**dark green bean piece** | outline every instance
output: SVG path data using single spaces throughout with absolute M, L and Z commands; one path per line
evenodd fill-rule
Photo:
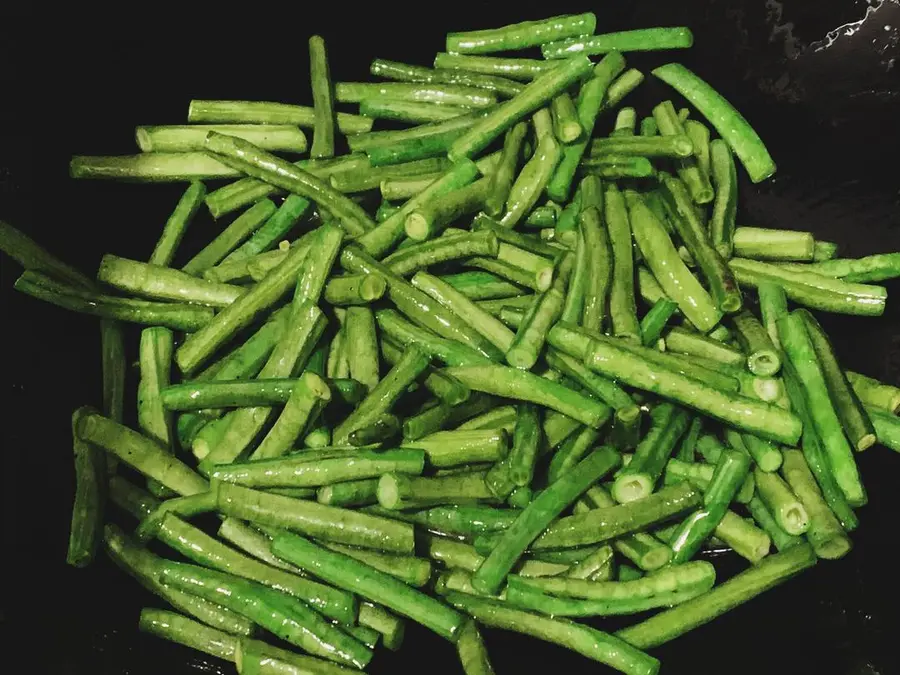
M 107 473 L 106 456 L 102 449 L 80 439 L 77 434 L 77 429 L 82 417 L 92 412 L 90 408 L 80 408 L 72 414 L 72 429 L 76 487 L 71 519 L 66 560 L 68 564 L 77 567 L 84 567 L 90 564 L 93 560 L 103 535 L 103 524 L 107 485 Z
M 159 579 L 179 589 L 195 593 L 212 602 L 216 601 L 258 623 L 288 642 L 310 653 L 347 665 L 363 669 L 372 657 L 371 650 L 330 623 L 304 603 L 254 582 L 193 565 L 164 561 Z
M 324 549 L 303 538 L 290 534 L 284 533 L 276 536 L 273 542 L 273 552 L 328 582 L 358 594 L 421 623 L 446 639 L 455 642 L 463 623 L 463 616 L 436 600 L 392 577 L 345 555 Z
M 654 303 L 654 304 L 641 321 L 640 327 L 642 339 L 642 344 L 647 347 L 655 346 L 659 339 L 669 320 L 677 311 L 678 305 L 668 298 L 662 298 Z
M 377 492 L 378 478 L 373 478 L 336 483 L 320 487 L 317 491 L 317 501 L 324 505 L 349 507 L 354 506 L 365 506 L 377 503 Z
M 723 312 L 732 313 L 739 311 L 742 305 L 742 297 L 734 276 L 723 258 L 710 242 L 707 229 L 698 217 L 687 188 L 683 182 L 670 175 L 663 175 L 664 195 L 672 224 L 705 277 L 713 298 Z
M 603 106 L 605 96 L 614 78 L 624 70 L 625 60 L 617 51 L 606 55 L 593 72 L 593 77 L 582 86 L 578 98 L 578 120 L 584 132 L 580 141 L 564 146 L 561 159 L 547 188 L 547 195 L 555 201 L 564 202 L 568 198 L 572 182 L 582 157 L 589 144 L 597 117 Z
M 595 208 L 590 208 L 582 212 L 580 219 L 580 227 L 587 251 L 588 265 L 591 270 L 585 292 L 584 307 L 580 323 L 588 330 L 596 332 L 603 332 L 606 319 L 609 292 L 612 284 L 613 263 L 609 235 L 603 226 L 601 212 Z
M 886 289 L 881 286 L 852 283 L 786 267 L 742 258 L 734 258 L 729 261 L 729 265 L 740 283 L 756 288 L 764 282 L 772 282 L 780 285 L 789 299 L 805 306 L 831 312 L 869 316 L 880 316 L 884 311 L 887 293 Z
M 451 145 L 448 155 L 454 161 L 467 157 L 471 157 L 485 148 L 503 132 L 525 116 L 534 111 L 566 89 L 590 70 L 592 63 L 585 57 L 575 57 L 565 61 L 559 66 L 540 76 L 524 88 L 521 93 L 500 105 L 469 129 Z
M 651 493 L 678 441 L 687 429 L 690 417 L 687 412 L 667 403 L 660 403 L 651 413 L 651 428 L 637 446 L 630 462 L 617 473 L 611 492 L 617 502 L 623 503 L 644 498 Z
M 715 188 L 715 196 L 709 223 L 709 236 L 712 244 L 724 259 L 729 259 L 733 253 L 736 211 L 737 207 L 737 173 L 732 153 L 727 143 L 721 139 L 715 139 L 709 144 L 712 180 Z
M 416 196 L 408 201 L 392 216 L 358 239 L 357 244 L 371 255 L 381 257 L 398 243 L 403 236 L 406 219 L 412 211 L 431 202 L 435 199 L 464 186 L 472 182 L 479 172 L 474 162 L 466 160 L 454 164 L 445 174 Z
M 612 51 L 628 52 L 633 51 L 648 51 L 689 48 L 693 45 L 693 34 L 688 27 L 658 27 L 656 28 L 638 29 L 595 35 L 586 31 L 575 37 L 564 40 L 543 43 L 540 48 L 545 59 L 561 58 L 578 53 L 593 55 L 603 54 Z
M 447 52 L 454 54 L 481 54 L 525 49 L 531 47 L 536 47 L 550 41 L 564 39 L 568 37 L 593 34 L 596 27 L 596 16 L 592 13 L 563 15 L 535 21 L 526 21 L 501 27 L 463 32 L 452 32 L 447 34 L 446 43 Z
M 375 76 L 398 81 L 461 85 L 480 88 L 495 92 L 498 96 L 511 97 L 521 92 L 523 86 L 506 78 L 469 72 L 440 69 L 433 69 L 382 59 L 374 59 L 370 66 L 370 73 Z
M 706 204 L 712 202 L 714 198 L 714 192 L 708 176 L 701 171 L 695 157 L 691 156 L 676 161 L 678 175 L 685 184 L 693 201 L 698 204 Z M 684 125 L 678 118 L 671 101 L 665 101 L 653 108 L 653 115 L 657 123 L 660 134 L 666 136 L 685 135 Z
M 521 487 L 529 485 L 532 481 L 542 438 L 542 429 L 540 425 L 537 405 L 522 402 L 517 408 L 517 415 L 510 453 L 508 457 L 510 477 L 514 484 Z
M 646 262 L 669 298 L 676 302 L 682 312 L 699 330 L 706 332 L 717 324 L 722 315 L 716 304 L 679 257 L 668 233 L 638 193 L 628 190 L 626 194 L 634 238 Z
M 333 443 L 342 444 L 348 442 L 350 433 L 366 426 L 379 416 L 389 411 L 411 383 L 415 381 L 426 369 L 430 363 L 428 357 L 414 345 L 409 345 L 401 359 L 378 383 L 356 409 L 335 428 L 333 435 Z
M 417 124 L 439 122 L 451 120 L 466 114 L 470 109 L 462 106 L 440 104 L 428 102 L 412 101 L 385 96 L 374 96 L 361 100 L 359 108 L 360 114 L 377 119 L 383 119 Z M 369 156 L 371 161 L 379 153 L 374 148 Z
M 776 167 L 763 142 L 746 120 L 729 102 L 704 81 L 681 64 L 670 63 L 652 70 L 653 75 L 670 85 L 690 102 L 712 125 L 740 158 L 752 181 L 757 183 L 771 176 L 775 172 Z
M 852 371 L 846 371 L 847 377 L 856 394 L 866 406 L 894 414 L 900 411 L 900 388 L 883 383 L 877 380 Z
M 875 430 L 864 408 L 855 393 L 838 361 L 828 336 L 814 316 L 806 310 L 797 310 L 805 326 L 826 383 L 831 400 L 845 433 L 856 451 L 864 451 L 876 442 Z
M 609 294 L 609 311 L 613 334 L 636 342 L 641 341 L 641 327 L 637 319 L 634 292 L 634 273 L 631 228 L 627 208 L 624 198 L 615 185 L 610 185 L 605 192 L 605 218 L 613 261 L 610 293 Z
M 802 424 L 796 416 L 776 406 L 731 392 L 716 389 L 692 377 L 682 375 L 663 367 L 648 364 L 636 354 L 652 351 L 632 346 L 627 349 L 610 341 L 594 340 L 585 360 L 589 367 L 603 375 L 616 379 L 625 384 L 649 391 L 697 410 L 743 430 L 777 442 L 792 444 L 799 440 Z
M 313 139 L 310 151 L 311 158 L 331 158 L 334 154 L 334 128 L 336 124 L 334 106 L 334 96 L 327 53 L 324 39 L 317 34 L 309 38 L 310 77 L 311 83 L 314 113 L 314 126 Z
M 751 313 L 745 310 L 734 316 L 732 322 L 739 343 L 747 355 L 747 367 L 750 372 L 760 376 L 773 376 L 780 370 L 781 364 L 780 354 L 773 344 L 766 330 L 757 318 Z
M 176 330 L 197 331 L 210 323 L 213 318 L 211 309 L 205 307 L 180 303 L 167 303 L 129 299 L 87 291 L 60 282 L 39 272 L 27 270 L 15 281 L 14 288 L 18 291 L 68 310 L 100 317 L 105 319 L 131 322 L 146 325 L 158 325 L 167 326 Z
M 568 92 L 564 92 L 552 99 L 550 108 L 553 119 L 553 126 L 555 134 L 561 143 L 568 144 L 578 140 L 582 135 L 583 131 L 574 102 Z
M 826 379 L 802 315 L 795 311 L 779 319 L 777 323 L 780 339 L 800 386 L 798 393 L 803 397 L 804 405 L 825 451 L 835 479 L 851 506 L 857 507 L 865 504 L 867 500 L 866 492 L 860 478 L 853 452 L 847 440 L 829 393 Z
M 507 350 L 505 356 L 507 362 L 514 367 L 528 369 L 532 368 L 537 361 L 543 348 L 547 333 L 551 327 L 561 315 L 565 298 L 562 292 L 556 287 L 552 287 L 545 292 L 535 297 L 534 301 L 519 326 L 514 340 Z
M 640 623 L 618 631 L 617 636 L 640 648 L 650 648 L 663 644 L 704 624 L 814 565 L 817 559 L 813 549 L 808 545 L 804 544 L 768 557 L 759 564 L 735 576 L 704 594 L 666 611 L 660 613 Z
M 809 468 L 813 473 L 826 501 L 839 520 L 846 531 L 850 532 L 858 526 L 858 519 L 837 481 L 824 447 L 811 418 L 801 382 L 793 369 L 786 362 L 784 370 L 784 381 L 791 405 L 803 421 L 803 433 L 800 445 Z M 870 418 L 874 419 L 870 411 Z
M 496 96 L 490 92 L 477 88 L 451 84 L 433 83 L 381 82 L 376 83 L 360 82 L 338 82 L 335 86 L 336 99 L 340 102 L 364 102 L 382 99 L 391 99 L 407 103 L 420 103 L 439 104 L 441 108 L 464 107 L 490 107 L 496 103 Z
M 593 483 L 614 468 L 619 461 L 618 453 L 606 446 L 594 452 L 554 482 L 523 510 L 520 516 L 502 535 L 494 548 L 476 572 L 472 579 L 473 586 L 482 593 L 494 593 L 527 547 L 552 521 Z
M 506 603 L 465 593 L 450 591 L 444 596 L 449 603 L 470 615 L 478 622 L 488 626 L 519 632 L 566 647 L 596 661 L 605 664 L 630 675 L 655 675 L 659 669 L 658 660 L 636 649 L 630 649 L 619 639 L 584 625 L 562 619 L 543 617 L 509 607 Z
M 609 408 L 603 404 L 587 397 L 565 386 L 551 381 L 529 372 L 508 367 L 491 365 L 448 368 L 448 373 L 458 378 L 474 390 L 535 403 L 558 411 L 594 428 L 600 428 L 609 417 Z
M 328 184 L 312 174 L 253 145 L 242 140 L 210 132 L 204 147 L 210 152 L 239 167 L 242 172 L 270 183 L 288 191 L 316 202 L 338 218 L 342 227 L 352 236 L 359 236 L 374 228 L 375 224 L 362 208 L 335 190 Z
M 468 400 L 471 391 L 458 380 L 449 376 L 442 370 L 430 366 L 426 370 L 423 385 L 444 404 L 454 406 Z M 391 365 L 395 365 L 401 360 L 403 353 L 400 347 L 386 336 L 382 336 L 381 343 L 382 354 L 387 362 Z
M 250 521 L 264 526 L 300 532 L 306 535 L 349 545 L 397 553 L 411 553 L 414 547 L 412 526 L 361 512 L 329 506 L 303 499 L 297 499 L 222 482 L 217 491 L 218 510 L 226 515 Z

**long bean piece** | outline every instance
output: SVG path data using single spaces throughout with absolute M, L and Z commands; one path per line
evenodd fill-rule
M 619 455 L 611 448 L 605 447 L 594 452 L 553 483 L 523 510 L 520 516 L 502 535 L 494 548 L 473 576 L 472 583 L 477 590 L 486 593 L 494 593 L 527 547 L 543 530 L 589 486 L 611 470 L 619 461 Z
M 460 614 L 438 601 L 418 591 L 386 574 L 345 555 L 319 547 L 303 538 L 292 534 L 278 534 L 273 541 L 272 548 L 277 555 L 329 582 L 384 606 L 429 628 L 445 639 L 455 642 L 463 625 L 463 618 Z
M 799 572 L 815 564 L 817 559 L 813 549 L 806 543 L 785 551 L 769 556 L 759 564 L 739 574 L 704 594 L 628 628 L 619 631 L 615 634 L 630 644 L 645 649 L 660 645 L 704 624 L 794 576 Z
M 659 671 L 659 662 L 654 658 L 628 645 L 612 635 L 567 620 L 542 617 L 510 607 L 505 603 L 451 590 L 445 596 L 446 600 L 455 607 L 471 616 L 478 622 L 488 626 L 522 633 L 569 648 L 591 659 L 610 666 L 630 675 L 653 675 Z

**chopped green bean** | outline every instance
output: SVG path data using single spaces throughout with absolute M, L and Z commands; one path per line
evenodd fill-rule
M 603 54 L 612 51 L 628 52 L 633 51 L 648 51 L 689 48 L 693 45 L 693 34 L 688 27 L 660 27 L 656 28 L 639 29 L 596 35 L 592 35 L 592 31 L 584 31 L 577 37 L 551 42 L 545 42 L 540 46 L 545 59 L 564 58 L 573 54 L 582 53 L 589 55 Z

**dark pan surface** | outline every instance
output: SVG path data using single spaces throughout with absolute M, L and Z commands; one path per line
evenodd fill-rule
M 0 214 L 84 271 L 92 274 L 104 252 L 145 259 L 181 188 L 68 181 L 69 155 L 134 153 L 133 125 L 183 122 L 189 98 L 237 98 L 309 103 L 306 38 L 315 30 L 327 38 L 335 79 L 363 79 L 373 56 L 427 64 L 448 30 L 484 27 L 556 13 L 596 10 L 601 30 L 684 24 L 695 30 L 696 47 L 675 55 L 715 85 L 759 130 L 780 166 L 775 179 L 755 188 L 744 181 L 741 197 L 742 224 L 812 230 L 818 237 L 838 241 L 848 257 L 900 249 L 900 4 L 894 1 L 694 0 L 678 2 L 529 3 L 418 3 L 413 14 L 394 2 L 351 9 L 350 3 L 294 3 L 291 10 L 251 4 L 230 15 L 217 2 L 204 16 L 134 5 L 119 17 L 15 16 L 0 20 Z M 33 664 L 22 672 L 80 675 L 233 672 L 231 667 L 136 632 L 139 608 L 157 602 L 103 558 L 86 571 L 64 565 L 72 482 L 68 416 L 77 405 L 99 403 L 99 343 L 96 323 L 21 296 L 11 290 L 19 268 L 0 261 L 0 313 L 2 420 L 5 585 L 0 620 L 10 666 L 16 650 Z M 655 652 L 668 674 L 807 674 L 887 675 L 900 672 L 897 644 L 899 580 L 896 562 L 900 457 L 877 446 L 859 459 L 870 495 L 852 553 L 840 562 L 824 562 L 785 586 Z M 879 319 L 823 317 L 846 366 L 900 385 L 900 284 L 890 283 L 887 315 Z M 601 673 L 605 669 L 565 650 L 491 630 L 486 636 L 497 672 Z M 379 650 L 371 673 L 460 673 L 452 648 L 424 630 L 412 626 L 400 654 Z M 200 217 L 185 247 L 198 247 L 216 232 L 211 219 Z M 634 103 L 645 107 L 670 95 L 661 84 L 649 82 Z M 663 63 L 664 55 L 629 59 L 640 67 Z M 137 332 L 129 332 L 129 348 L 135 350 Z M 721 573 L 738 566 L 724 558 Z

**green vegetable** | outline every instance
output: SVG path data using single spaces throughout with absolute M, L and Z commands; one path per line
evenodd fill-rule
M 382 507 L 391 510 L 418 508 L 437 505 L 476 502 L 480 500 L 489 500 L 493 498 L 493 494 L 486 484 L 484 471 L 454 475 L 415 478 L 394 473 L 383 474 L 379 480 L 377 492 L 378 502 Z
M 579 220 L 579 224 L 585 247 L 588 267 L 591 271 L 585 284 L 583 309 L 581 317 L 581 324 L 587 330 L 602 334 L 605 324 L 610 290 L 612 285 L 613 265 L 613 254 L 607 229 L 602 226 L 602 216 L 599 209 L 591 207 L 582 211 Z
M 785 450 L 785 460 L 782 472 L 788 484 L 803 506 L 808 516 L 809 524 L 806 536 L 819 558 L 834 559 L 842 557 L 850 551 L 852 544 L 841 525 L 826 503 L 800 450 Z
M 612 51 L 628 52 L 633 51 L 649 51 L 684 48 L 693 46 L 693 34 L 688 27 L 660 27 L 658 28 L 639 29 L 596 35 L 591 35 L 592 31 L 583 31 L 579 36 L 564 40 L 541 43 L 541 51 L 545 59 L 563 58 L 576 53 L 591 55 L 603 54 Z
M 613 260 L 612 275 L 609 299 L 609 311 L 613 334 L 636 342 L 640 341 L 642 333 L 636 312 L 634 289 L 634 275 L 631 227 L 625 201 L 621 193 L 613 184 L 607 188 L 604 200 L 605 204 L 605 218 Z
M 106 457 L 101 449 L 80 439 L 77 434 L 77 429 L 82 418 L 92 412 L 90 408 L 80 408 L 73 413 L 72 422 L 73 443 L 76 485 L 66 560 L 68 564 L 78 567 L 84 567 L 92 563 L 103 534 L 103 524 L 106 493 L 106 478 L 107 472 Z
M 687 412 L 668 403 L 662 403 L 651 412 L 651 428 L 638 445 L 630 462 L 617 473 L 612 489 L 612 494 L 617 502 L 622 503 L 643 499 L 653 491 L 655 483 L 661 474 L 676 444 L 687 428 L 690 419 Z
M 314 114 L 314 127 L 313 140 L 309 155 L 314 158 L 331 158 L 334 154 L 334 128 L 335 124 L 334 97 L 326 48 L 324 39 L 319 35 L 310 36 L 308 43 L 309 47 L 310 75 Z
M 218 510 L 227 515 L 272 527 L 282 528 L 339 543 L 399 553 L 410 553 L 413 549 L 413 534 L 411 526 L 362 513 L 325 505 L 305 500 L 295 499 L 229 484 L 223 484 L 219 486 L 217 498 Z
M 364 668 L 372 656 L 371 650 L 328 622 L 305 604 L 261 585 L 222 573 L 187 564 L 167 561 L 163 563 L 160 577 L 162 581 L 182 590 L 187 590 L 211 601 L 217 601 L 257 623 L 284 640 L 310 653 L 340 663 L 360 668 Z
M 705 332 L 714 327 L 722 316 L 721 312 L 705 289 L 700 284 L 680 258 L 664 226 L 653 213 L 638 193 L 628 190 L 625 194 L 631 220 L 633 236 L 645 261 L 669 298 L 678 304 L 680 311 L 700 330 Z
M 177 613 L 145 607 L 141 612 L 139 622 L 139 629 L 143 632 L 175 642 L 227 661 L 234 661 L 238 643 L 237 638 L 222 631 L 206 626 Z
M 805 310 L 797 310 L 812 344 L 826 384 L 831 400 L 845 433 L 855 450 L 864 451 L 877 441 L 875 431 L 862 404 L 857 397 L 839 363 L 827 334 L 812 314 Z
M 446 639 L 455 642 L 463 625 L 463 616 L 445 605 L 384 573 L 342 554 L 324 549 L 296 535 L 281 533 L 274 538 L 272 548 L 277 555 L 330 583 L 382 605 L 427 627 Z
M 659 570 L 652 575 L 632 581 L 592 581 L 559 577 L 528 578 L 515 575 L 510 576 L 506 600 L 512 605 L 554 616 L 601 616 L 639 613 L 648 609 L 676 605 L 709 591 L 715 580 L 715 570 L 709 562 L 696 561 Z
M 501 602 L 451 590 L 445 597 L 450 604 L 471 616 L 478 622 L 491 627 L 515 631 L 566 647 L 596 661 L 610 666 L 630 675 L 653 675 L 659 671 L 659 662 L 654 658 L 626 644 L 616 637 L 583 625 L 564 620 L 538 616 L 509 606 Z
M 900 412 L 900 388 L 880 382 L 861 374 L 850 371 L 846 371 L 845 373 L 854 391 L 861 401 L 867 406 L 891 413 Z
M 613 448 L 605 447 L 595 451 L 545 489 L 525 508 L 517 519 L 499 538 L 496 545 L 478 569 L 472 579 L 473 586 L 480 592 L 495 593 L 507 575 L 532 541 L 589 486 L 611 470 L 620 460 Z
M 809 261 L 813 259 L 815 242 L 812 233 L 801 231 L 747 227 L 733 228 L 732 242 L 735 255 L 741 257 L 759 260 L 792 261 Z
M 208 491 L 207 482 L 190 468 L 168 452 L 157 443 L 124 426 L 96 413 L 88 413 L 80 417 L 74 429 L 79 439 L 108 451 L 133 468 L 179 494 L 189 495 Z
M 781 342 L 800 387 L 798 395 L 803 397 L 803 405 L 821 442 L 838 485 L 851 506 L 858 507 L 866 503 L 867 495 L 860 478 L 854 457 L 830 397 L 824 373 L 816 355 L 814 345 L 801 315 L 795 312 L 778 319 L 777 326 Z
M 441 468 L 480 462 L 498 462 L 506 457 L 509 445 L 508 435 L 503 429 L 498 430 L 470 430 L 438 431 L 417 440 L 406 440 L 403 444 L 405 448 L 415 448 L 423 450 L 430 466 Z
M 717 528 L 748 475 L 751 459 L 745 454 L 732 450 L 725 450 L 716 464 L 715 471 L 704 493 L 704 503 L 702 507 L 687 517 L 678 528 L 670 541 L 673 554 L 672 562 L 676 565 L 690 560 L 698 551 L 704 542 Z M 765 474 L 768 478 L 773 474 Z
M 627 642 L 640 648 L 651 648 L 669 641 L 720 616 L 728 611 L 794 576 L 803 570 L 815 564 L 817 557 L 809 545 L 804 544 L 770 556 L 759 564 L 746 570 L 702 595 L 652 617 L 640 623 L 618 631 L 616 635 Z
M 218 466 L 211 474 L 211 479 L 257 488 L 286 487 L 317 487 L 330 484 L 376 477 L 388 472 L 420 474 L 424 466 L 425 456 L 421 450 L 405 449 L 378 451 L 349 450 L 332 452 L 323 451 L 298 453 L 285 458 L 259 460 Z
M 207 195 L 205 202 L 211 214 L 216 218 L 267 197 L 283 193 L 280 188 L 255 178 L 246 177 L 233 182 Z M 329 180 L 330 176 L 345 172 L 361 170 L 369 167 L 370 163 L 366 157 L 358 154 L 353 154 L 332 159 L 310 160 L 297 161 L 295 165 L 324 180 Z
M 255 124 L 289 124 L 307 128 L 315 128 L 315 110 L 311 107 L 269 102 L 247 101 L 224 101 L 195 99 L 190 102 L 188 112 L 188 121 L 192 123 L 232 123 Z M 345 113 L 337 113 L 337 127 L 343 134 L 357 134 L 370 131 L 372 127 L 372 120 L 356 115 Z
M 565 201 L 568 197 L 571 184 L 580 161 L 589 144 L 597 117 L 600 112 L 612 81 L 624 70 L 625 60 L 617 51 L 606 55 L 594 70 L 593 77 L 584 84 L 579 93 L 577 103 L 577 113 L 580 126 L 584 131 L 582 139 L 563 148 L 562 157 L 547 187 L 547 196 L 557 201 Z
M 796 416 L 773 405 L 734 393 L 717 389 L 691 377 L 645 362 L 637 356 L 636 350 L 645 348 L 632 347 L 628 350 L 604 341 L 594 340 L 584 360 L 592 370 L 630 386 L 645 390 L 690 407 L 738 428 L 778 442 L 793 444 L 799 439 L 802 425 Z
M 341 225 L 350 235 L 358 236 L 374 228 L 375 224 L 363 209 L 316 176 L 245 141 L 210 131 L 205 143 L 205 149 L 250 176 L 261 179 L 283 189 L 316 202 L 338 218 Z
M 473 390 L 539 404 L 567 415 L 593 428 L 600 428 L 608 418 L 609 410 L 605 405 L 589 398 L 565 386 L 545 379 L 530 372 L 502 366 L 483 365 L 475 366 L 448 368 L 446 372 Z
M 114 320 L 131 322 L 146 325 L 160 325 L 183 331 L 197 331 L 209 324 L 213 318 L 211 309 L 204 307 L 178 303 L 165 303 L 128 299 L 86 291 L 58 282 L 42 273 L 26 270 L 15 282 L 15 289 L 36 298 L 72 311 Z
M 596 26 L 596 16 L 592 13 L 558 16 L 537 21 L 528 21 L 492 29 L 448 33 L 446 41 L 446 51 L 453 54 L 481 54 L 524 49 L 539 46 L 551 41 L 579 35 L 592 34 Z
M 411 82 L 421 82 L 431 84 L 451 84 L 475 87 L 495 92 L 498 96 L 512 97 L 521 91 L 522 85 L 505 78 L 462 71 L 457 71 L 441 69 L 433 69 L 382 59 L 374 59 L 370 66 L 370 73 L 375 76 L 393 80 Z
M 255 628 L 249 619 L 220 605 L 205 599 L 193 592 L 185 592 L 163 582 L 160 578 L 163 566 L 168 562 L 154 555 L 134 542 L 116 525 L 107 524 L 104 529 L 104 544 L 106 552 L 117 566 L 135 579 L 145 588 L 166 601 L 176 609 L 197 619 L 208 625 L 233 635 L 242 636 L 249 636 Z
M 565 61 L 561 65 L 538 77 L 526 86 L 520 94 L 501 104 L 467 131 L 451 145 L 447 156 L 454 161 L 472 156 L 487 147 L 492 141 L 526 115 L 534 111 L 566 89 L 590 70 L 592 63 L 585 57 L 576 57 Z
M 346 623 L 355 621 L 357 610 L 356 599 L 350 594 L 270 566 L 237 552 L 182 520 L 170 512 L 162 518 L 156 536 L 160 541 L 187 558 L 203 566 L 254 581 L 302 600 L 317 611 L 328 617 Z
M 201 330 L 193 334 L 178 347 L 175 354 L 175 359 L 182 372 L 188 374 L 192 373 L 214 353 L 223 344 L 252 322 L 254 318 L 277 302 L 289 289 L 301 267 L 307 252 L 304 247 L 294 247 L 280 264 L 260 282 L 219 313 Z
M 71 178 L 80 179 L 106 179 L 141 182 L 189 182 L 239 177 L 239 171 L 202 152 L 157 152 L 134 155 L 102 156 L 73 156 L 69 164 L 69 173 Z
M 742 307 L 742 295 L 733 274 L 720 254 L 713 246 L 709 238 L 707 229 L 698 216 L 690 197 L 688 189 L 683 182 L 670 175 L 663 174 L 664 195 L 669 209 L 671 223 L 705 277 L 712 297 L 721 311 L 727 313 L 737 312 Z
M 303 154 L 307 149 L 307 141 L 302 131 L 295 126 L 283 125 L 166 125 L 162 126 L 138 126 L 135 130 L 136 141 L 142 152 L 178 153 L 202 150 L 206 135 L 211 131 L 237 137 L 251 142 L 267 150 Z
M 710 123 L 728 144 L 741 161 L 753 182 L 758 183 L 774 174 L 776 167 L 763 142 L 746 120 L 732 105 L 705 82 L 687 68 L 677 63 L 670 63 L 652 70 L 653 75 L 670 85 L 698 110 Z
M 458 655 L 465 675 L 493 675 L 494 671 L 489 660 L 487 651 L 480 634 L 474 621 L 467 621 L 460 631 L 456 646 Z
M 649 525 L 678 515 L 699 505 L 702 500 L 701 494 L 686 482 L 677 485 L 664 487 L 646 498 L 607 508 L 603 508 L 558 519 L 534 542 L 533 549 L 565 548 L 597 543 L 639 530 Z

